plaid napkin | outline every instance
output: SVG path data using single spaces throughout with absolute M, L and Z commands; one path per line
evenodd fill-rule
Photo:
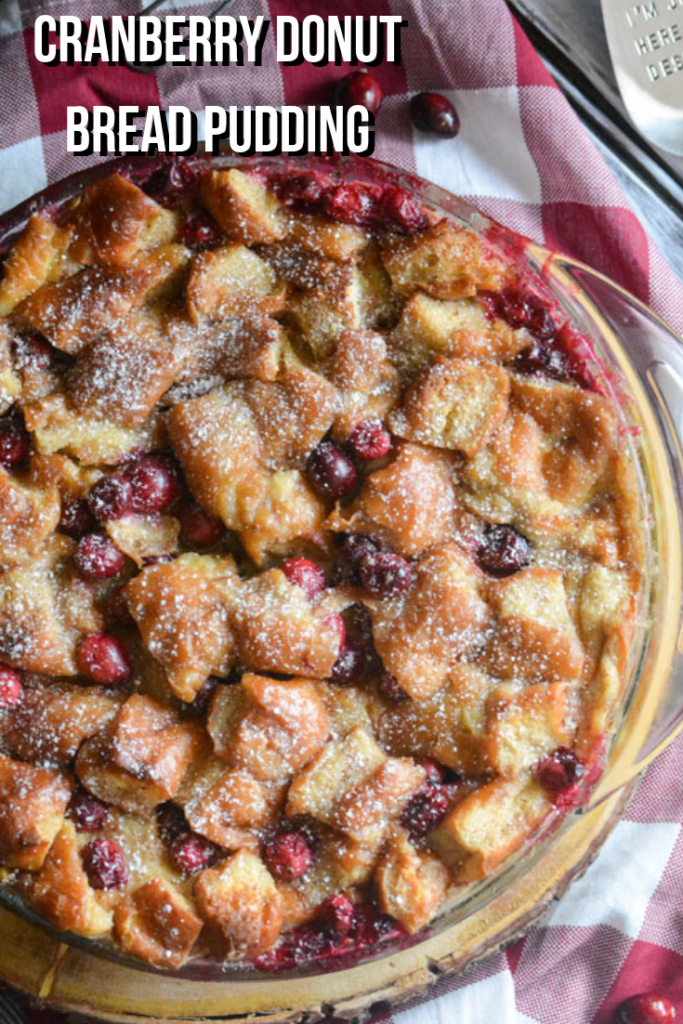
M 651 305 L 674 326 L 683 331 L 683 291 L 629 207 L 622 192 L 502 0 L 336 0 L 334 14 L 401 14 L 411 25 L 403 37 L 403 66 L 374 69 L 387 95 L 378 120 L 376 156 L 416 172 L 472 200 L 482 210 L 516 230 L 572 254 L 608 274 Z M 442 980 L 427 998 L 382 1019 L 401 1024 L 441 1024 L 443 1020 L 483 1024 L 609 1024 L 619 1001 L 640 990 L 659 989 L 683 1006 L 683 909 L 680 898 L 683 881 L 683 739 L 671 747 L 648 771 L 638 793 L 593 865 L 529 937 L 459 978 Z M 43 67 L 34 60 L 32 24 L 38 13 L 135 13 L 135 0 L 0 0 L 0 65 L 5 102 L 0 109 L 0 211 L 96 158 L 70 157 L 66 152 L 66 108 L 67 104 L 172 103 L 199 109 L 208 104 L 303 104 L 328 102 L 334 78 L 345 75 L 346 68 L 278 67 L 271 28 L 260 69 L 169 66 L 148 77 L 118 68 Z M 459 110 L 463 130 L 454 141 L 415 135 L 407 115 L 407 95 L 425 89 L 446 92 Z M 250 17 L 330 13 L 323 0 L 238 0 L 235 10 Z M 21 1024 L 35 1014 L 9 995 L 0 997 L 0 1024 Z M 183 13 L 209 13 L 211 3 L 172 0 L 173 8 Z

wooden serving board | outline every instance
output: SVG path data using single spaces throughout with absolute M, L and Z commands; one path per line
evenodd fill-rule
M 4 909 L 0 909 L 0 979 L 49 1007 L 118 1022 L 182 1024 L 210 1019 L 214 1023 L 246 1024 L 305 1020 L 309 1024 L 329 1015 L 355 1021 L 418 995 L 445 973 L 458 973 L 523 934 L 543 916 L 552 900 L 561 896 L 574 879 L 586 870 L 620 817 L 635 785 L 635 781 L 582 817 L 546 851 L 530 872 L 511 884 L 501 896 L 465 920 L 411 948 L 365 964 L 307 978 L 254 975 L 200 982 L 124 965 L 65 944 Z

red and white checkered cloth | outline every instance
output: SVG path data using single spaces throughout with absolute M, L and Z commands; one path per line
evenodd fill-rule
M 472 200 L 482 210 L 516 230 L 570 253 L 608 274 L 651 305 L 676 328 L 683 331 L 683 289 L 650 241 L 612 176 L 502 0 L 336 0 L 334 14 L 400 14 L 410 22 L 403 36 L 403 66 L 374 69 L 387 95 L 378 120 L 376 156 L 416 172 Z M 683 738 L 650 767 L 637 795 L 594 864 L 529 937 L 460 978 L 442 980 L 429 997 L 391 1016 L 397 1024 L 440 1024 L 443 1020 L 482 1024 L 609 1024 L 621 999 L 640 991 L 658 988 L 683 1005 Z M 172 103 L 200 109 L 207 104 L 311 104 L 329 102 L 333 79 L 346 74 L 346 68 L 279 67 L 271 27 L 260 68 L 167 67 L 148 77 L 122 68 L 43 67 L 33 58 L 33 21 L 39 12 L 89 14 L 136 13 L 136 0 L 0 0 L 0 211 L 85 164 L 86 159 L 66 154 L 66 109 L 67 104 Z M 458 138 L 433 140 L 413 133 L 407 113 L 407 95 L 426 89 L 448 93 L 459 111 L 463 129 Z M 236 13 L 273 19 L 280 14 L 329 14 L 325 0 L 237 0 Z M 0 1024 L 19 1024 L 25 1017 L 10 996 L 0 998 Z M 173 8 L 182 13 L 209 13 L 212 3 L 172 0 Z M 45 1024 L 50 1015 L 26 1012 Z

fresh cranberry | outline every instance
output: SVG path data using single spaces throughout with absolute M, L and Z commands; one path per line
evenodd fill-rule
M 541 761 L 536 770 L 538 780 L 547 793 L 556 800 L 566 791 L 572 788 L 584 775 L 585 767 L 572 749 L 565 747 L 558 747 L 553 754 Z
M 373 946 L 383 939 L 388 937 L 393 932 L 398 932 L 397 923 L 390 917 L 382 913 L 371 904 L 367 903 L 355 906 L 351 929 L 349 935 L 359 948 L 367 948 Z
M 12 668 L 7 666 L 0 666 L 0 709 L 5 709 L 10 708 L 16 705 L 22 700 L 24 692 L 20 677 L 18 672 Z
M 341 223 L 357 226 L 365 226 L 372 222 L 375 215 L 375 205 L 381 192 L 358 182 L 341 183 L 325 196 L 324 207 L 325 211 L 330 218 Z
M 410 235 L 425 229 L 427 225 L 427 218 L 419 202 L 406 190 L 398 186 L 389 186 L 383 192 L 379 206 L 381 220 L 394 230 L 404 234 Z
M 356 467 L 350 458 L 338 447 L 330 442 L 321 442 L 311 453 L 308 458 L 306 470 L 309 481 L 317 492 L 324 496 L 335 499 L 343 497 L 353 491 L 356 486 L 358 477 Z
M 13 415 L 9 415 L 0 419 L 0 466 L 8 469 L 22 462 L 28 457 L 30 449 L 30 438 L 21 419 Z
M 82 861 L 91 887 L 99 890 L 120 889 L 126 885 L 129 877 L 123 853 L 119 845 L 111 839 L 97 838 L 90 841 L 82 851 Z
M 103 633 L 94 633 L 85 638 L 80 645 L 77 654 L 77 662 L 79 670 L 100 685 L 109 686 L 114 686 L 125 683 L 130 677 L 132 672 L 132 666 L 126 649 L 122 642 L 111 634 Z
M 208 513 L 196 503 L 188 503 L 181 508 L 179 515 L 181 530 L 181 536 L 185 544 L 190 547 L 205 548 L 216 544 L 223 539 L 226 533 L 225 526 L 219 518 Z
M 391 447 L 391 436 L 379 420 L 366 420 L 358 424 L 354 429 L 349 442 L 354 455 L 363 461 L 371 461 L 384 457 Z
M 529 564 L 531 557 L 531 545 L 528 539 L 512 526 L 505 524 L 488 524 L 485 529 L 483 537 L 477 551 L 477 560 L 480 567 L 490 575 L 500 579 L 508 577 L 517 572 Z
M 447 773 L 445 768 L 433 759 L 429 758 L 416 759 L 416 764 L 423 768 L 427 774 L 426 783 L 439 784 L 445 782 Z
M 125 561 L 124 555 L 107 535 L 96 533 L 92 533 L 80 538 L 74 556 L 74 561 L 78 570 L 85 578 L 93 581 L 107 579 L 117 575 L 123 568 Z
M 36 335 L 32 335 L 21 340 L 21 361 L 28 367 L 33 370 L 40 371 L 45 371 L 51 368 L 55 354 L 55 350 L 47 340 Z
M 84 497 L 72 501 L 62 507 L 59 525 L 59 530 L 75 539 L 79 538 L 95 528 L 96 521 L 90 509 L 88 501 Z
M 154 514 L 162 511 L 172 504 L 179 492 L 179 481 L 177 473 L 169 460 L 160 456 L 148 455 L 134 462 L 126 471 L 126 475 L 132 486 L 132 511 L 142 514 Z
M 332 613 L 324 618 L 324 624 L 330 629 L 334 630 L 337 634 L 339 638 L 340 650 L 346 640 L 346 626 L 344 620 L 340 614 L 336 613 Z
M 401 821 L 413 838 L 421 838 L 440 823 L 448 812 L 451 794 L 448 787 L 429 781 L 412 797 L 401 815 Z
M 201 249 L 217 245 L 223 239 L 223 235 L 218 225 L 211 219 L 207 217 L 196 217 L 185 220 L 181 225 L 178 232 L 181 241 L 192 248 Z
M 402 703 L 409 699 L 409 695 L 399 684 L 395 677 L 386 670 L 382 670 L 379 674 L 377 680 L 378 687 L 382 695 L 388 699 L 396 703 Z
M 264 855 L 266 864 L 270 872 L 277 878 L 289 881 L 297 879 L 307 872 L 313 861 L 313 851 L 310 843 L 302 831 L 291 830 L 277 833 L 265 844 Z
M 169 801 L 156 807 L 156 819 L 157 831 L 161 840 L 165 845 L 170 846 L 179 836 L 190 833 L 190 829 L 181 806 Z
M 197 182 L 197 171 L 196 167 L 184 160 L 176 160 L 168 171 L 168 183 L 171 188 L 177 191 L 183 191 Z
M 298 586 L 304 591 L 308 599 L 312 600 L 325 589 L 326 583 L 325 577 L 321 569 L 311 560 L 301 557 L 293 557 L 285 560 L 279 567 L 289 582 Z
M 348 534 L 343 537 L 341 544 L 341 549 L 343 553 L 354 565 L 358 565 L 366 554 L 372 554 L 383 550 L 382 545 L 380 540 L 372 535 L 368 534 Z
M 79 832 L 97 832 L 106 824 L 109 815 L 108 806 L 103 802 L 91 794 L 83 790 L 79 790 L 72 795 L 67 810 L 67 817 L 71 819 Z
M 169 852 L 172 861 L 177 870 L 186 875 L 192 875 L 212 865 L 218 859 L 219 849 L 216 845 L 197 833 L 191 832 L 179 836 L 172 842 Z
M 376 597 L 393 597 L 403 592 L 411 584 L 413 577 L 413 571 L 408 562 L 399 555 L 388 552 L 371 552 L 363 556 L 358 566 L 359 579 L 362 587 L 369 593 Z
M 210 676 L 203 685 L 196 695 L 194 700 L 191 705 L 191 709 L 201 714 L 208 712 L 213 696 L 221 681 L 215 676 Z
M 448 98 L 442 94 L 431 92 L 423 92 L 413 96 L 410 102 L 410 113 L 413 124 L 421 131 L 429 132 L 448 137 L 454 137 L 460 132 L 460 121 L 456 109 Z
M 677 1014 L 676 1008 L 669 999 L 659 993 L 649 992 L 632 996 L 621 1003 L 618 1008 L 619 1020 L 625 1024 L 673 1024 Z
M 331 672 L 330 680 L 339 685 L 350 685 L 358 681 L 366 671 L 368 662 L 365 646 L 358 640 L 352 637 L 348 637 L 343 644 Z
M 321 905 L 316 916 L 316 924 L 337 944 L 347 937 L 352 925 L 355 907 L 350 898 L 346 894 L 340 893 L 327 897 Z
M 113 474 L 99 479 L 91 490 L 89 497 L 89 505 L 93 514 L 98 521 L 103 522 L 119 519 L 131 511 L 133 506 L 133 488 L 129 479 L 121 474 Z
M 364 107 L 374 114 L 378 112 L 381 106 L 383 98 L 383 91 L 378 81 L 368 72 L 364 70 L 359 70 L 351 73 L 339 81 L 336 90 L 336 99 L 338 104 L 346 107 L 357 106 Z

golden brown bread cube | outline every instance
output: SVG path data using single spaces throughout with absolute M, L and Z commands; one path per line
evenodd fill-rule
M 451 465 L 437 452 L 412 444 L 403 444 L 398 447 L 392 462 L 384 468 L 376 470 L 367 476 L 358 496 L 343 517 L 336 512 L 330 517 L 329 526 L 335 530 L 357 532 L 377 532 L 384 537 L 391 548 L 403 555 L 414 556 L 428 548 L 448 540 L 455 532 L 456 499 Z
M 393 432 L 409 440 L 442 448 L 460 450 L 469 458 L 483 449 L 502 423 L 507 413 L 510 386 L 509 377 L 504 368 L 492 363 L 471 363 L 458 359 L 441 357 L 415 379 L 404 398 L 401 408 L 391 415 L 389 422 Z
M 105 529 L 118 548 L 141 568 L 146 564 L 148 560 L 172 555 L 177 552 L 180 523 L 175 517 L 168 515 L 155 515 L 145 516 L 133 514 L 107 522 Z
M 106 726 L 116 714 L 121 702 L 118 697 L 96 686 L 80 686 L 52 681 L 48 684 L 37 683 L 25 688 L 22 701 L 7 713 L 4 729 L 4 742 L 11 756 L 30 762 L 57 767 L 68 767 L 82 743 Z
M 251 670 L 264 673 L 275 672 L 319 679 L 328 678 L 340 650 L 340 638 L 332 620 L 319 608 L 312 606 L 301 588 L 289 582 L 279 569 L 272 569 L 242 583 L 232 611 L 231 620 L 240 661 Z
M 244 769 L 228 769 L 224 760 L 212 755 L 190 769 L 176 797 L 176 803 L 183 807 L 187 819 L 192 829 L 226 849 L 257 848 L 260 842 L 259 830 L 272 819 L 273 809 L 270 791 Z
M 43 284 L 75 269 L 76 265 L 65 256 L 71 235 L 71 228 L 61 228 L 40 215 L 35 214 L 30 217 L 26 226 L 6 257 L 2 265 L 2 277 L 0 281 L 0 316 L 6 316 L 25 298 Z
M 497 610 L 500 632 L 498 655 L 500 662 L 510 673 L 524 679 L 567 680 L 579 678 L 583 667 L 585 654 L 569 612 L 562 573 L 556 569 L 541 567 L 529 567 L 495 585 L 491 591 L 491 599 Z
M 334 826 L 353 838 L 360 840 L 372 829 L 384 826 L 403 811 L 410 799 L 423 784 L 426 777 L 425 769 L 418 765 L 410 758 L 388 758 L 367 777 L 350 789 L 338 800 L 333 815 Z
M 519 690 L 504 685 L 493 690 L 488 697 L 486 713 L 486 733 L 484 748 L 488 764 L 502 777 L 519 775 L 532 767 L 558 747 L 570 745 L 575 730 L 578 707 L 578 695 L 568 683 L 530 684 Z
M 70 255 L 81 264 L 125 264 L 139 251 L 172 241 L 177 228 L 177 215 L 157 203 L 130 181 L 118 174 L 113 174 L 86 187 L 72 208 L 70 218 L 73 229 L 73 240 L 70 247 Z
M 288 310 L 295 324 L 303 334 L 316 359 L 325 359 L 333 354 L 338 339 L 348 330 L 360 330 L 376 327 L 386 306 L 386 298 L 382 292 L 378 293 L 378 282 L 365 273 L 362 265 L 348 264 L 343 271 L 333 274 L 317 287 L 294 294 L 289 301 Z
M 375 878 L 381 910 L 399 921 L 408 934 L 415 934 L 429 922 L 445 899 L 449 882 L 448 872 L 442 862 L 427 851 L 418 851 L 410 841 L 407 832 L 396 826 L 389 838 L 385 852 L 375 874 Z
M 163 435 L 161 419 L 155 415 L 139 427 L 131 428 L 123 427 L 88 411 L 77 412 L 68 405 L 64 393 L 54 393 L 24 408 L 27 428 L 33 432 L 33 439 L 39 453 L 46 455 L 64 453 L 74 457 L 84 466 L 116 465 L 127 455 L 134 451 L 155 449 L 163 445 Z
M 349 261 L 368 245 L 369 237 L 361 228 L 331 221 L 324 217 L 291 210 L 288 213 L 288 241 L 293 241 L 316 255 L 341 263 Z
M 123 267 L 97 265 L 84 269 L 68 277 L 44 285 L 20 303 L 17 309 L 18 315 L 36 330 L 45 335 L 55 347 L 70 355 L 78 355 L 104 332 L 111 330 L 135 308 L 142 304 L 146 297 L 167 276 L 167 271 L 162 265 L 146 264 L 124 266 Z
M 186 289 L 187 307 L 191 320 L 197 324 L 205 320 L 219 320 L 233 317 L 240 314 L 255 315 L 272 315 L 285 310 L 285 292 L 273 269 L 254 252 L 245 246 L 235 243 L 197 254 L 192 260 Z
M 191 702 L 210 674 L 227 675 L 234 659 L 234 641 L 220 580 L 231 580 L 236 570 L 231 558 L 217 559 L 206 556 L 187 555 L 169 563 L 148 566 L 125 586 L 125 596 L 129 609 L 139 628 L 145 645 L 156 660 L 163 666 L 172 692 L 183 701 Z
M 391 335 L 392 344 L 399 350 L 401 360 L 410 366 L 419 365 L 435 354 L 453 356 L 463 359 L 492 359 L 508 361 L 530 344 L 530 338 L 525 330 L 514 331 L 501 320 L 491 321 L 479 301 L 470 297 L 449 302 L 433 298 L 424 292 L 416 292 L 405 305 L 399 322 Z
M 147 695 L 135 694 L 124 703 L 111 723 L 102 731 L 83 744 L 76 760 L 76 772 L 84 787 L 104 801 L 142 816 L 151 814 L 155 806 L 175 796 L 189 767 L 207 748 L 206 735 L 199 724 L 181 719 L 178 713 L 162 705 Z
M 436 299 L 452 300 L 475 295 L 478 289 L 499 290 L 504 282 L 506 269 L 501 260 L 473 232 L 460 228 L 444 219 L 426 230 L 400 240 L 392 238 L 385 243 L 382 249 L 383 258 L 395 290 L 408 297 L 420 289 Z
M 398 372 L 388 357 L 386 344 L 382 335 L 372 331 L 345 331 L 339 339 L 335 351 L 331 379 L 341 393 L 341 410 L 335 421 L 335 433 L 343 439 L 347 439 L 357 424 L 368 419 L 383 419 L 389 410 L 398 402 L 400 387 Z
M 0 565 L 6 566 L 30 560 L 36 552 L 56 530 L 60 516 L 60 504 L 59 495 L 55 486 L 48 484 L 43 488 L 23 483 L 0 466 Z
M 495 681 L 475 666 L 459 663 L 449 670 L 447 683 L 430 698 L 407 701 L 387 706 L 377 725 L 377 733 L 385 751 L 396 756 L 417 756 L 433 758 L 455 771 L 470 775 L 476 775 L 486 770 L 487 766 L 483 745 L 485 734 L 487 696 L 496 685 Z
M 157 967 L 177 969 L 185 963 L 203 927 L 203 923 L 194 912 L 190 903 L 175 886 L 158 877 L 148 881 L 124 897 L 114 910 L 114 933 L 120 944 L 125 951 Z
M 66 776 L 56 770 L 36 767 L 17 761 L 0 754 L 0 862 L 3 866 L 35 871 L 41 867 L 55 837 L 62 827 L 71 792 Z
M 351 805 L 343 801 L 369 781 L 369 793 L 376 789 L 372 780 L 388 759 L 368 731 L 361 727 L 356 727 L 342 739 L 328 742 L 315 759 L 292 783 L 288 791 L 287 814 L 291 816 L 307 814 L 332 827 L 337 827 L 337 815 L 341 812 L 342 820 L 350 824 L 352 833 L 359 831 L 350 819 Z M 380 825 L 384 814 L 384 807 L 378 804 L 377 809 Z
M 251 852 L 240 850 L 217 866 L 202 871 L 198 876 L 193 890 L 198 911 L 211 930 L 219 939 L 228 957 L 246 956 L 253 957 L 271 948 L 278 939 L 282 924 L 281 897 L 271 876 L 259 858 Z
M 268 557 L 285 557 L 291 553 L 300 540 L 317 540 L 323 528 L 327 510 L 324 503 L 311 487 L 304 472 L 294 469 L 277 471 L 269 476 L 260 502 L 251 515 L 249 524 L 239 531 L 239 538 L 248 555 L 257 566 L 262 566 Z
M 616 634 L 626 640 L 630 637 L 637 608 L 635 580 L 630 572 L 610 568 L 595 562 L 586 572 L 582 585 L 579 603 L 579 627 L 581 637 L 593 656 L 597 657 L 601 652 L 605 642 Z
M 66 389 L 70 405 L 78 411 L 87 411 L 126 428 L 136 427 L 148 419 L 162 395 L 171 387 L 189 357 L 189 350 L 178 344 L 173 345 L 153 318 L 141 315 L 132 315 L 93 344 L 81 355 L 67 376 Z
M 455 807 L 438 827 L 429 833 L 429 845 L 454 873 L 453 878 L 457 884 L 465 884 L 484 877 L 513 852 L 532 834 L 552 808 L 550 801 L 538 784 L 525 778 L 510 780 L 498 779 L 486 784 L 469 795 Z
M 268 473 L 262 463 L 261 440 L 253 413 L 246 400 L 242 382 L 232 382 L 224 387 L 174 406 L 169 413 L 167 423 L 172 445 L 180 461 L 193 494 L 202 506 L 222 519 L 228 528 L 239 530 L 248 527 L 266 492 Z
M 236 317 L 221 321 L 195 325 L 188 316 L 179 314 L 168 318 L 167 329 L 171 343 L 188 349 L 189 355 L 177 379 L 179 383 L 192 386 L 199 377 L 210 383 L 228 378 L 253 378 L 263 381 L 274 381 L 278 375 L 286 339 L 285 331 L 277 321 L 258 315 Z
M 202 201 L 227 236 L 246 245 L 271 242 L 282 238 L 286 230 L 286 223 L 280 212 L 280 203 L 274 193 L 254 177 L 246 174 L 236 168 L 225 171 L 210 170 L 201 176 L 200 189 Z
M 418 565 L 413 583 L 403 595 L 383 602 L 371 611 L 373 637 L 384 666 L 409 695 L 419 700 L 431 697 L 446 683 L 457 658 L 480 643 L 491 622 L 490 610 L 478 591 L 484 578 L 470 559 L 455 544 L 435 548 L 424 556 Z
M 238 685 L 218 688 L 214 696 L 207 724 L 217 754 L 235 768 L 244 770 L 260 781 L 281 781 L 301 770 L 322 748 L 329 736 L 329 718 L 324 704 L 311 680 L 298 678 L 283 681 L 246 673 Z
M 17 341 L 9 327 L 7 322 L 0 320 L 0 414 L 7 412 L 18 399 L 21 394 L 23 399 L 24 383 L 22 379 L 21 367 L 14 367 L 13 346 L 17 347 Z
M 38 912 L 60 930 L 67 930 L 77 935 L 92 937 L 100 936 L 110 932 L 112 925 L 112 914 L 99 902 L 95 892 L 91 887 L 81 861 L 75 826 L 66 820 L 54 841 L 41 868 L 27 883 L 26 890 L 29 901 Z

